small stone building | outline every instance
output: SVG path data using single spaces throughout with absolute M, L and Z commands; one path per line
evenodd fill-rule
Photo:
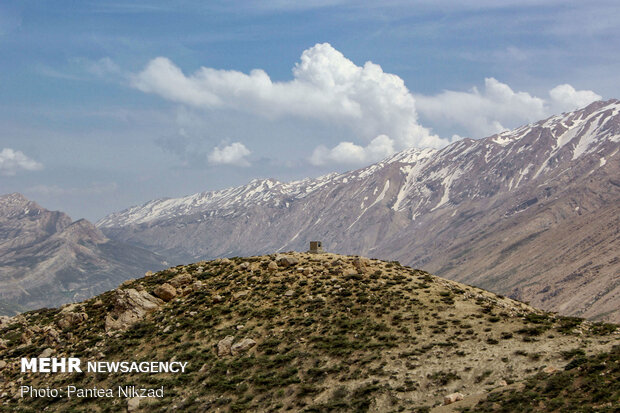
M 310 248 L 308 252 L 311 253 L 323 253 L 325 252 L 322 247 L 322 242 L 320 241 L 310 241 Z

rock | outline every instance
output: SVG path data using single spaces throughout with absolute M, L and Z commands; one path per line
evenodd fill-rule
M 299 259 L 292 257 L 282 256 L 284 257 L 280 257 L 277 261 L 279 265 L 285 268 L 296 265 L 299 263 Z
M 246 270 L 250 267 L 250 263 L 246 261 L 246 262 L 241 263 L 239 266 L 240 269 Z
M 464 395 L 461 393 L 457 392 L 444 396 L 444 405 L 448 405 L 458 401 L 460 401 L 464 399 Z
M 272 261 L 268 264 L 267 268 L 269 272 L 274 272 L 278 270 L 278 264 L 276 262 Z
M 146 276 L 144 277 L 149 277 L 155 274 L 153 272 L 149 270 L 150 271 L 146 271 L 144 275 Z
M 113 299 L 113 308 L 110 313 L 106 316 L 105 329 L 108 333 L 113 330 L 123 330 L 127 328 L 143 318 L 149 312 L 153 311 L 163 304 L 163 301 L 153 296 L 145 291 L 138 291 L 134 289 L 121 290 L 116 289 Z
M 77 313 L 73 312 L 68 312 L 61 315 L 61 316 L 57 321 L 57 325 L 62 329 L 75 328 L 75 327 L 88 319 L 88 315 L 86 313 L 82 312 Z
M 294 295 L 295 294 L 294 290 L 290 289 L 288 290 L 284 293 L 285 296 L 290 297 Z
M 502 379 L 503 380 L 499 380 L 498 383 L 498 385 L 504 387 L 508 385 L 506 381 Z
M 358 274 L 358 270 L 353 268 L 347 268 L 342 271 L 342 275 L 345 276 Z
M 0 360 L 0 371 L 1 371 L 7 366 L 7 362 L 3 360 Z
M 60 333 L 55 329 L 52 327 L 48 327 L 44 332 L 44 341 L 46 345 L 50 346 L 58 344 L 59 342 Z
M 43 351 L 38 357 L 39 358 L 49 358 L 54 352 L 54 350 L 53 349 L 48 347 L 44 350 Z
M 365 272 L 369 266 L 370 264 L 370 260 L 366 258 L 359 257 L 355 257 L 352 263 L 354 267 L 360 272 Z
M 10 317 L 6 316 L 0 316 L 0 327 L 7 326 L 10 322 Z
M 2 339 L 0 339 L 0 349 L 7 349 L 8 347 L 6 340 Z
M 549 374 L 553 374 L 557 372 L 559 370 L 553 366 L 548 366 L 543 369 L 543 371 L 544 373 Z
M 313 271 L 311 267 L 307 267 L 303 269 L 303 274 L 306 275 L 310 275 L 312 272 Z
M 129 412 L 133 412 L 138 410 L 140 402 L 140 397 L 133 397 L 135 398 L 128 399 L 127 411 Z
M 217 294 L 212 297 L 213 303 L 220 303 L 225 300 L 224 299 L 221 295 Z
M 198 281 L 200 280 L 196 281 L 195 280 L 193 284 L 192 285 L 192 290 L 194 291 L 198 291 L 202 289 L 203 285 L 202 281 Z
M 243 290 L 245 291 L 240 291 L 235 293 L 233 296 L 233 297 L 235 300 L 249 295 L 252 292 L 248 290 Z
M 191 275 L 186 273 L 185 273 L 178 275 L 171 279 L 169 284 L 176 288 L 187 285 L 191 283 L 193 279 Z
M 171 284 L 165 283 L 156 288 L 154 291 L 155 296 L 159 297 L 161 299 L 166 302 L 167 302 L 173 299 L 177 295 L 177 291 L 175 287 L 174 288 Z
M 236 327 L 237 330 L 242 330 L 245 326 L 242 324 L 238 325 Z
M 233 344 L 230 350 L 233 356 L 236 356 L 240 354 L 245 352 L 256 345 L 256 341 L 252 339 L 246 338 L 234 344 Z
M 235 338 L 234 336 L 226 336 L 226 337 L 218 342 L 217 347 L 217 353 L 219 357 L 224 357 L 231 354 L 231 348 Z

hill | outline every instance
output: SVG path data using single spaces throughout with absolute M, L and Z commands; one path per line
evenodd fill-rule
M 88 300 L 56 309 L 43 309 L 0 320 L 0 359 L 5 360 L 0 383 L 1 406 L 10 411 L 80 411 L 111 412 L 128 408 L 134 411 L 299 411 L 314 412 L 341 411 L 425 411 L 444 402 L 444 396 L 457 392 L 467 396 L 521 381 L 547 367 L 562 368 L 574 358 L 610 350 L 620 339 L 616 326 L 546 313 L 520 302 L 391 262 L 333 254 L 292 253 L 218 260 L 178 266 L 123 284 L 117 289 Z M 20 357 L 78 357 L 84 361 L 187 362 L 185 373 L 127 373 L 19 373 Z M 141 388 L 162 389 L 164 396 L 140 399 L 112 397 L 82 398 L 20 397 L 20 386 L 39 388 L 112 388 L 131 384 Z
M 255 180 L 241 187 L 191 195 L 184 198 L 155 200 L 111 215 L 96 223 L 108 237 L 161 253 L 178 263 L 226 256 L 259 254 L 305 248 L 306 239 L 322 239 L 333 252 L 379 256 L 424 269 L 450 279 L 473 284 L 562 314 L 620 322 L 620 219 L 620 102 L 612 99 L 479 140 L 463 139 L 440 150 L 410 149 L 368 167 L 354 171 L 286 183 L 271 179 Z
M 60 211 L 50 211 L 29 200 L 19 193 L 0 196 L 0 315 L 11 315 L 18 311 L 48 306 L 56 306 L 73 301 L 80 301 L 112 288 L 137 273 L 164 268 L 165 264 L 162 257 L 140 248 L 111 240 L 103 235 L 94 225 L 85 220 L 72 221 L 70 217 Z

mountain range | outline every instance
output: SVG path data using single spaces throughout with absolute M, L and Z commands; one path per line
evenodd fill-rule
M 19 194 L 0 195 L 0 314 L 11 314 L 29 309 L 54 306 L 69 302 L 82 300 L 115 287 L 125 280 L 141 275 L 147 270 L 162 269 L 166 264 L 161 256 L 139 248 L 109 239 L 91 223 L 86 220 L 73 221 L 69 216 L 61 212 L 47 210 Z
M 408 149 L 370 166 L 358 170 L 286 183 L 271 179 L 256 179 L 244 186 L 172 199 L 158 199 L 105 217 L 96 224 L 108 237 L 159 253 L 178 263 L 208 258 L 306 249 L 308 240 L 322 240 L 329 251 L 393 259 L 453 279 L 521 299 L 548 310 L 597 319 L 620 321 L 620 219 L 620 101 L 598 101 L 580 110 L 556 116 L 479 140 L 462 139 L 442 149 Z

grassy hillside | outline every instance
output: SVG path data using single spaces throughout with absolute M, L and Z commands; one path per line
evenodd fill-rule
M 607 351 L 620 342 L 615 325 L 596 323 L 544 313 L 519 302 L 391 262 L 336 255 L 289 253 L 277 256 L 224 259 L 172 268 L 122 285 L 118 288 L 83 303 L 22 314 L 0 325 L 0 358 L 9 364 L 0 372 L 0 406 L 11 411 L 84 411 L 107 412 L 123 411 L 128 407 L 136 411 L 288 411 L 292 412 L 365 411 L 383 412 L 424 411 L 442 403 L 444 395 L 455 392 L 468 395 L 519 382 L 549 366 L 562 368 L 574 358 Z M 44 349 L 54 357 L 71 356 L 85 360 L 188 361 L 186 374 L 20 374 L 19 357 L 38 357 Z M 165 387 L 165 397 L 134 400 L 119 398 L 20 398 L 19 386 L 25 384 L 40 387 L 76 386 L 86 388 L 132 384 L 147 388 Z

